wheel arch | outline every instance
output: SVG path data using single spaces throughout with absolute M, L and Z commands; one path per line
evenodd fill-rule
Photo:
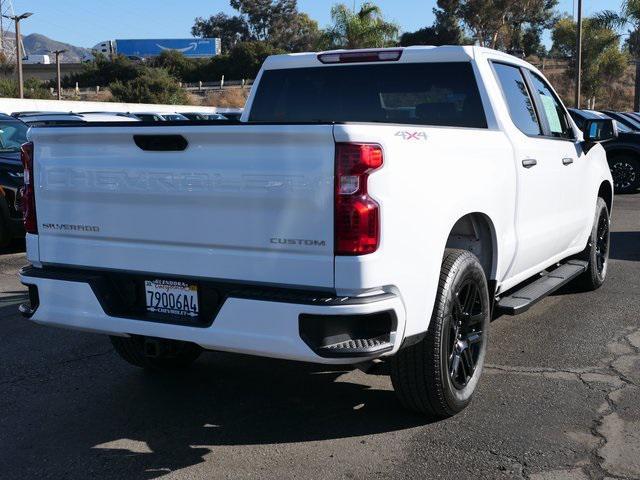
M 605 180 L 601 184 L 598 191 L 598 197 L 603 199 L 608 209 L 610 215 L 612 211 L 613 195 L 613 187 L 609 181 Z
M 446 243 L 446 248 L 455 248 L 469 251 L 475 255 L 479 260 L 482 266 L 488 281 L 495 280 L 496 278 L 498 251 L 497 239 L 495 227 L 493 222 L 489 216 L 481 212 L 473 212 L 460 217 L 454 224 L 449 233 Z
M 640 158 L 640 148 L 634 145 L 628 144 L 623 144 L 610 147 L 605 149 L 606 154 L 608 159 L 621 155 L 630 154 Z

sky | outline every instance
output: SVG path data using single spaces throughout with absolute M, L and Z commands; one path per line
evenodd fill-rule
M 234 13 L 226 0 L 13 0 L 14 9 L 17 14 L 29 11 L 35 14 L 21 23 L 22 34 L 39 33 L 56 40 L 83 47 L 92 47 L 101 41 L 120 38 L 176 38 L 189 37 L 194 18 L 200 16 L 206 17 L 220 11 Z M 411 31 L 433 24 L 432 9 L 437 0 L 377 0 L 385 15 L 400 24 L 403 31 Z M 330 7 L 340 0 L 298 0 L 299 10 L 307 13 L 323 27 L 330 23 Z M 619 9 L 622 0 L 582 0 L 585 15 L 605 9 Z M 559 0 L 559 11 L 570 13 L 574 12 L 574 0 Z M 354 0 L 341 0 L 351 7 Z M 356 0 L 357 6 L 362 2 Z

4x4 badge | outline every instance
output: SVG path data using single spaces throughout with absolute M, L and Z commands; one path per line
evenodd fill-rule
M 416 140 L 420 141 L 421 140 L 425 141 L 427 140 L 427 136 L 425 132 L 415 131 L 400 131 L 396 132 L 395 136 L 399 136 L 403 138 L 403 140 L 409 141 L 412 140 Z

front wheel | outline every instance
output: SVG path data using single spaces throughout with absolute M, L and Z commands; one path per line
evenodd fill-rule
M 463 410 L 470 402 L 481 375 L 487 348 L 487 335 L 490 317 L 490 307 L 487 281 L 483 270 L 476 256 L 467 251 L 447 248 L 443 259 L 435 305 L 425 338 L 418 343 L 400 350 L 391 360 L 391 379 L 396 393 L 405 408 L 437 418 L 450 417 Z
M 585 249 L 579 256 L 579 258 L 588 262 L 587 270 L 575 281 L 585 290 L 590 291 L 598 289 L 604 282 L 607 274 L 609 257 L 610 239 L 610 215 L 606 204 L 602 198 L 598 198 L 597 201 L 594 221 L 587 245 Z

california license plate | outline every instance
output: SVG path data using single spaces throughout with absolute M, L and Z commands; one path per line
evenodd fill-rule
M 178 316 L 198 317 L 198 292 L 197 285 L 175 280 L 157 280 L 145 280 L 145 288 L 146 308 L 148 312 Z

